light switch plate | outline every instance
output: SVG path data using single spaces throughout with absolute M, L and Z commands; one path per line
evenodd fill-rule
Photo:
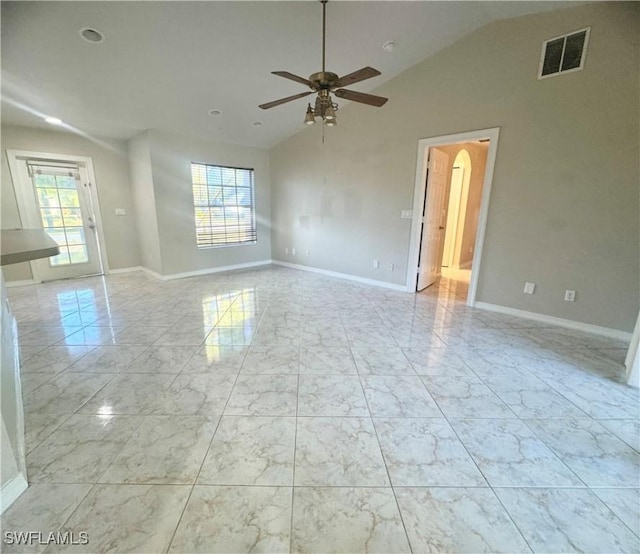
M 120 216 L 125 216 L 126 214 L 126 209 L 122 208 L 115 208 L 115 215 Z

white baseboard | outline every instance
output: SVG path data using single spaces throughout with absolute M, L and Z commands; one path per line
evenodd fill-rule
M 333 277 L 357 282 L 369 285 L 386 288 L 398 291 L 407 292 L 406 286 L 356 276 L 317 268 L 303 265 L 289 263 L 276 260 L 272 260 L 273 264 L 290 268 L 319 274 Z
M 132 266 L 130 267 L 120 268 L 114 269 L 110 269 L 108 273 L 111 274 L 122 274 L 131 272 L 140 271 L 143 269 L 141 266 Z
M 6 287 L 10 288 L 11 287 L 15 287 L 33 285 L 38 284 L 39 282 L 33 279 L 28 279 L 30 280 L 20 280 L 5 282 Z
M 4 513 L 13 503 L 28 487 L 28 482 L 22 473 L 18 473 L 17 475 L 3 485 L 0 491 L 0 513 Z
M 141 266 L 140 269 L 143 272 L 157 279 L 162 280 L 166 280 L 166 277 L 164 277 L 160 274 L 150 269 L 143 266 Z
M 585 332 L 630 342 L 632 334 L 624 331 L 596 325 L 576 321 L 547 315 L 489 303 L 477 301 L 474 305 L 475 307 L 489 311 L 522 318 Z
M 164 275 L 162 275 L 146 267 L 140 267 L 139 269 L 148 274 L 160 280 L 171 280 L 217 273 L 263 266 L 272 264 L 271 259 L 252 262 L 209 268 L 187 272 Z

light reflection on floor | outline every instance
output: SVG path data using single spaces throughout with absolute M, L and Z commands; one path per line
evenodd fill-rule
M 162 282 L 139 272 L 9 289 L 10 303 L 20 328 L 29 489 L 2 517 L 2 530 L 87 531 L 92 552 L 316 552 L 537 551 L 638 552 L 640 440 L 637 391 L 621 384 L 625 342 L 470 308 L 465 303 L 469 280 L 464 274 L 448 275 L 417 295 L 281 268 L 255 270 Z

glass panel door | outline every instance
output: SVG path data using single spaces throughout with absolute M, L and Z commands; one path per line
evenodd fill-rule
M 82 179 L 82 168 L 58 167 L 54 165 L 39 165 L 31 163 L 29 167 L 34 187 L 40 222 L 43 228 L 58 245 L 60 250 L 59 254 L 39 263 L 43 280 L 57 279 L 102 273 L 98 249 L 94 215 L 91 209 L 91 203 L 85 183 L 87 179 Z

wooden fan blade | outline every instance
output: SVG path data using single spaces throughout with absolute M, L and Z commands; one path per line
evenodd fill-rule
M 273 74 L 287 79 L 293 80 L 294 81 L 308 86 L 315 90 L 319 87 L 313 82 L 305 78 L 296 75 L 286 71 L 275 71 L 271 73 Z
M 361 81 L 380 75 L 380 71 L 368 66 L 360 69 L 356 71 L 339 78 L 336 82 L 333 83 L 333 87 L 339 87 L 348 86 Z
M 269 109 L 294 100 L 313 94 L 313 90 L 309 92 L 305 92 L 294 95 L 263 104 L 259 105 L 259 108 L 264 109 Z
M 377 107 L 381 107 L 387 102 L 387 98 L 364 93 L 343 89 L 337 89 L 334 94 L 338 97 L 373 106 Z

